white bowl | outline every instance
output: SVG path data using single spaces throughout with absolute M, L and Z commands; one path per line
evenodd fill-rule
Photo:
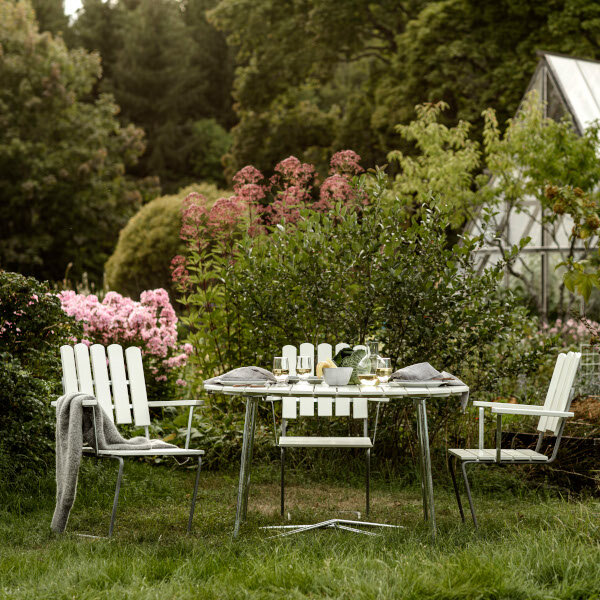
M 323 368 L 323 376 L 325 381 L 328 385 L 335 386 L 340 386 L 347 385 L 352 375 L 353 367 L 326 368 Z

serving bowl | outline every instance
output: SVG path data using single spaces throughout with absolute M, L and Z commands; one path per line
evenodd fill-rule
M 340 386 L 347 385 L 352 375 L 353 369 L 352 367 L 339 367 L 337 368 L 323 368 L 323 376 L 325 381 L 328 385 L 335 386 Z

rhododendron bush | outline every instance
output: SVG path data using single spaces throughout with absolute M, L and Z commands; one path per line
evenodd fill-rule
M 78 294 L 70 290 L 60 292 L 59 296 L 63 310 L 67 314 L 83 324 L 83 335 L 80 341 L 88 345 L 99 343 L 106 345 L 117 343 L 125 346 L 139 346 L 142 351 L 149 395 L 154 399 L 172 395 L 174 385 L 185 386 L 185 381 L 179 376 L 193 349 L 190 344 L 179 345 L 177 327 L 178 319 L 170 302 L 168 294 L 164 289 L 142 291 L 139 302 L 111 291 L 100 301 L 97 296 Z

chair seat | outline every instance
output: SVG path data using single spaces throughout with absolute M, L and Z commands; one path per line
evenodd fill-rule
M 98 450 L 98 456 L 118 456 L 122 457 L 133 456 L 195 456 L 204 455 L 206 451 L 202 450 L 177 448 L 155 448 L 157 449 L 143 450 Z M 82 451 L 86 454 L 95 454 L 94 449 L 89 447 L 84 447 Z
M 307 436 L 283 436 L 279 438 L 278 446 L 283 447 L 303 447 L 326 448 L 371 448 L 373 445 L 369 437 L 329 437 Z
M 545 462 L 549 461 L 547 456 L 529 449 L 503 449 L 501 452 L 501 462 L 522 463 Z M 450 449 L 449 453 L 463 461 L 491 462 L 495 462 L 497 453 L 496 449 Z

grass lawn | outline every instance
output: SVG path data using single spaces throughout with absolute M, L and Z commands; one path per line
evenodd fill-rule
M 419 487 L 374 480 L 372 519 L 405 525 L 376 538 L 331 530 L 307 533 L 285 539 L 269 540 L 259 525 L 279 523 L 277 473 L 275 466 L 253 472 L 248 521 L 238 542 L 232 539 L 237 474 L 203 473 L 193 535 L 185 535 L 188 505 L 194 473 L 127 462 L 116 530 L 112 540 L 92 540 L 74 535 L 76 531 L 103 535 L 107 530 L 117 463 L 86 461 L 82 470 L 78 497 L 65 536 L 56 536 L 49 531 L 54 491 L 51 473 L 34 492 L 5 491 L 0 516 L 0 599 L 122 598 L 126 599 L 247 598 L 562 598 L 577 599 L 600 598 L 600 503 L 595 499 L 566 500 L 542 487 L 535 490 L 516 484 L 516 476 L 500 468 L 472 480 L 482 530 L 476 534 L 471 523 L 461 524 L 451 489 L 441 482 L 436 489 L 439 535 L 437 544 L 431 544 L 429 532 L 422 520 Z M 337 516 L 354 518 L 343 510 L 363 510 L 363 491 L 360 478 L 347 482 L 323 482 L 290 473 L 288 503 L 294 522 L 309 522 Z

